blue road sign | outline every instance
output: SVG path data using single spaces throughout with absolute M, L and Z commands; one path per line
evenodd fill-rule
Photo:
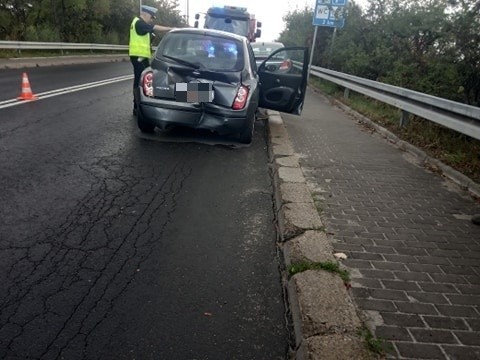
M 317 0 L 316 5 L 313 16 L 313 25 L 318 26 L 326 26 L 340 28 L 344 27 L 345 20 L 344 16 L 345 8 L 347 4 L 347 0 Z

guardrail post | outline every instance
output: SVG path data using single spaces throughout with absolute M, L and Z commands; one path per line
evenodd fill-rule
M 347 98 L 348 100 L 349 96 L 350 89 L 346 88 L 345 87 L 343 96 L 346 100 Z
M 400 124 L 399 122 L 400 127 L 408 126 L 410 118 L 410 113 L 404 110 L 401 110 Z

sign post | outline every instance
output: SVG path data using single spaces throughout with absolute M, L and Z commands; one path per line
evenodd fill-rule
M 344 15 L 347 4 L 347 0 L 316 0 L 316 5 L 314 11 L 312 24 L 315 26 L 314 36 L 313 41 L 308 74 L 309 76 L 312 62 L 316 39 L 317 31 L 318 26 L 322 26 L 333 27 L 335 32 L 337 28 L 341 28 L 345 25 L 345 20 Z M 333 40 L 332 42 L 332 48 L 333 46 Z
M 312 46 L 312 50 L 310 54 L 310 56 L 308 68 L 307 79 L 307 84 L 309 79 L 311 68 L 311 63 L 312 65 L 314 51 L 316 40 L 318 28 L 318 26 L 315 26 L 313 39 Z

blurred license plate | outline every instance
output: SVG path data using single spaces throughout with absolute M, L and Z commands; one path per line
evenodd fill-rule
M 175 97 L 176 101 L 181 102 L 197 103 L 198 102 L 212 102 L 214 96 L 213 87 L 211 83 L 176 83 L 175 90 Z

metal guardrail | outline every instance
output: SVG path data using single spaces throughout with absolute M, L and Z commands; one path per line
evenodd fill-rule
M 346 89 L 345 96 L 348 97 L 348 90 L 352 90 L 398 108 L 402 110 L 402 117 L 400 121 L 401 126 L 408 121 L 409 114 L 413 114 L 479 140 L 480 140 L 480 108 L 410 90 L 354 76 L 315 66 L 310 66 L 310 74 L 329 81 L 339 85 Z
M 97 43 L 74 43 L 52 42 L 41 42 L 19 41 L 0 41 L 0 49 L 10 49 L 21 50 L 25 49 L 46 50 L 128 50 L 128 46 L 126 45 L 96 44 Z
M 408 120 L 409 114 L 413 114 L 479 140 L 480 140 L 480 108 L 460 103 L 399 87 L 394 86 L 354 76 L 315 66 L 311 66 L 309 70 L 311 75 L 330 81 L 345 88 L 345 96 L 348 97 L 348 90 L 352 90 L 398 108 L 402 110 L 402 117 L 399 125 L 404 125 Z M 13 49 L 17 50 L 28 49 L 85 50 L 129 50 L 127 45 L 94 44 L 82 43 L 1 41 L 0 42 L 0 49 Z

